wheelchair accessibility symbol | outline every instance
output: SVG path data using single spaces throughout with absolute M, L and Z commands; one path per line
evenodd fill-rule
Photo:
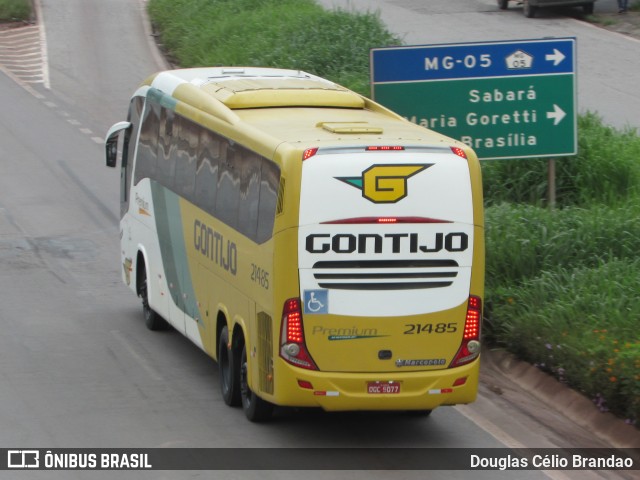
M 304 313 L 309 314 L 328 314 L 328 290 L 304 290 Z

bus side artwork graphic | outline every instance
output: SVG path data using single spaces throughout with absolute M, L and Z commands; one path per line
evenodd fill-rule
M 427 413 L 439 406 L 473 402 L 477 394 L 484 271 L 484 244 L 480 168 L 474 152 L 466 146 L 411 123 L 360 95 L 305 72 L 257 68 L 229 69 L 216 67 L 159 72 L 145 81 L 132 98 L 127 121 L 116 123 L 107 134 L 105 146 L 108 167 L 121 163 L 121 262 L 124 282 L 142 299 L 145 321 L 152 330 L 170 324 L 218 361 L 222 399 L 230 406 L 240 405 L 252 422 L 268 419 L 274 406 L 320 407 L 326 410 L 419 410 Z
M 237 274 L 237 247 L 235 243 L 230 240 L 225 240 L 223 235 L 201 221 L 197 219 L 194 221 L 193 238 L 194 242 L 193 246 L 195 250 L 199 252 L 210 261 L 221 267 L 233 275 Z

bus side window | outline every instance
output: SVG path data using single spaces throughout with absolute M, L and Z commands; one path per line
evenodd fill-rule
M 144 105 L 144 97 L 135 96 L 131 102 L 127 120 L 131 123 L 131 127 L 125 131 L 123 143 L 123 150 L 121 166 L 121 218 L 128 211 L 132 173 L 136 141 L 139 129 L 142 112 Z
M 140 137 L 134 174 L 134 184 L 138 184 L 141 179 L 148 178 L 155 178 L 157 162 L 157 151 L 159 124 L 159 113 L 160 107 L 158 103 L 150 102 L 148 98 L 147 100 L 141 125 Z
M 240 178 L 239 165 L 241 161 L 241 150 L 236 146 L 231 146 L 228 141 L 224 141 L 221 146 L 220 168 L 219 173 L 215 209 L 215 216 L 220 220 L 232 228 L 237 229 L 239 199 L 240 195 Z
M 198 146 L 195 186 L 195 203 L 201 208 L 211 215 L 215 214 L 215 204 L 218 181 L 218 175 L 221 143 L 219 138 L 209 130 L 204 129 L 200 131 L 199 148 Z
M 258 243 L 263 243 L 272 237 L 278 197 L 278 192 L 280 180 L 280 172 L 279 168 L 276 164 L 263 159 L 262 163 L 258 220 L 258 225 L 256 239 Z
M 160 115 L 160 125 L 158 139 L 158 145 L 157 156 L 158 160 L 157 179 L 159 183 L 175 192 L 175 180 L 176 158 L 177 145 L 175 141 L 174 134 L 178 129 L 174 122 L 175 115 L 173 111 L 162 107 Z
M 240 183 L 238 214 L 238 230 L 242 233 L 255 241 L 258 223 L 258 215 L 260 194 L 261 160 L 257 154 L 245 149 L 241 149 L 240 163 L 237 166 L 239 171 Z
M 177 129 L 176 139 L 177 147 L 175 173 L 175 186 L 176 192 L 191 202 L 195 201 L 196 161 L 198 152 L 199 134 L 198 136 L 199 127 L 185 118 L 177 116 L 175 121 L 179 125 Z

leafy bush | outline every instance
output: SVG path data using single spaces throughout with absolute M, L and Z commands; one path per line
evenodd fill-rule
M 631 421 L 640 418 L 640 341 L 637 334 L 637 323 L 640 316 L 640 304 L 637 300 L 637 293 L 640 289 L 640 259 L 621 259 L 600 263 L 597 267 L 560 268 L 526 281 L 520 286 L 501 288 L 502 300 L 493 306 L 493 317 L 501 320 L 493 324 L 494 332 L 500 343 L 523 358 L 554 374 L 562 381 L 590 396 L 603 411 L 609 409 Z

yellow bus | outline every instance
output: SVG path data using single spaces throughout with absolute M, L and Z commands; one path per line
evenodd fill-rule
M 484 273 L 484 238 L 481 175 L 478 159 L 468 146 L 411 123 L 374 102 L 332 82 L 304 72 L 262 68 L 196 68 L 160 72 L 147 79 L 132 97 L 127 120 L 110 127 L 105 140 L 107 166 L 121 165 L 121 260 L 123 281 L 141 298 L 146 325 L 153 330 L 172 325 L 218 362 L 222 397 L 228 405 L 241 405 L 250 421 L 268 420 L 274 406 L 319 407 L 327 411 L 364 410 L 409 410 L 427 413 L 439 406 L 473 402 L 477 394 Z

